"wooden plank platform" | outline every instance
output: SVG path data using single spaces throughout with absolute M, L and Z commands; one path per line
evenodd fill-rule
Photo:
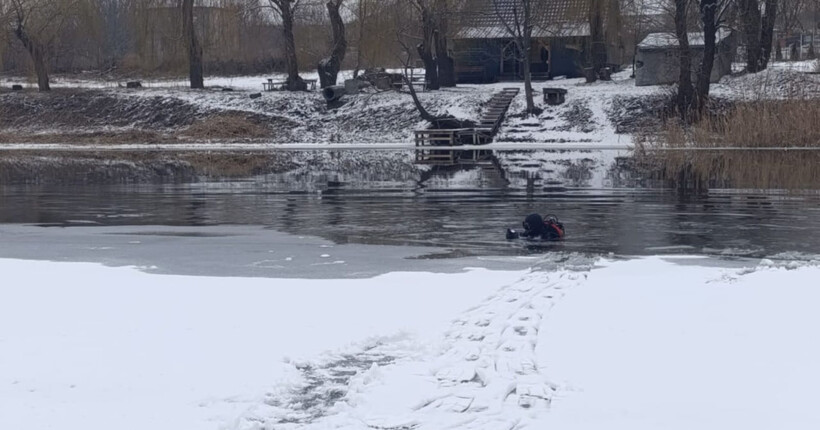
M 415 131 L 416 163 L 427 164 L 452 165 L 458 162 L 461 151 L 434 149 L 432 147 L 450 147 L 457 146 L 466 142 L 473 145 L 482 145 L 491 143 L 500 126 L 503 121 L 512 101 L 521 91 L 517 88 L 505 88 L 490 99 L 479 121 L 478 127 L 463 129 L 431 129 Z

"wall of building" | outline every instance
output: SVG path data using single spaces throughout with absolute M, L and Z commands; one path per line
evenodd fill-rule
M 674 46 L 648 49 L 639 47 L 636 56 L 635 86 L 661 85 L 677 83 L 679 76 L 679 50 Z M 734 55 L 735 49 L 733 36 L 729 36 L 719 43 L 711 76 L 709 81 L 718 82 L 722 76 L 731 73 L 731 65 Z M 703 59 L 703 47 L 691 47 L 693 83 L 697 78 L 697 72 Z
M 493 39 L 462 39 L 453 41 L 453 52 L 457 78 L 459 83 L 476 83 L 493 82 L 497 81 L 500 73 L 500 68 L 501 50 L 502 46 L 501 41 Z
M 550 78 L 558 76 L 565 76 L 569 78 L 582 77 L 582 67 L 584 55 L 583 49 L 584 47 L 581 40 L 563 39 L 554 39 L 550 41 L 551 51 L 551 57 Z
M 456 67 L 456 72 L 460 83 L 471 83 L 494 82 L 500 78 L 501 72 L 501 49 L 511 40 L 495 39 L 462 39 L 453 41 L 453 50 Z M 582 41 L 573 39 L 551 39 L 543 43 L 534 41 L 531 56 L 532 72 L 537 75 L 546 76 L 546 66 L 542 60 L 541 46 L 549 46 L 549 79 L 556 76 L 579 77 L 583 74 L 581 67 L 583 56 L 583 48 Z

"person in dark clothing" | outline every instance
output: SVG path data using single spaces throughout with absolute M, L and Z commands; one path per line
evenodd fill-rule
M 525 238 L 530 239 L 555 240 L 562 240 L 564 236 L 565 232 L 563 224 L 559 222 L 555 215 L 548 215 L 544 217 L 536 213 L 528 215 L 522 223 L 524 229 L 521 233 L 510 229 L 507 230 L 507 239 Z

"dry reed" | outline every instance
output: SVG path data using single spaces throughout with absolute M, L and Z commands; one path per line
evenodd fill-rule
M 644 161 L 664 172 L 666 177 L 680 187 L 727 186 L 737 188 L 776 189 L 820 189 L 820 101 L 813 99 L 763 100 L 738 103 L 725 113 L 705 117 L 693 125 L 668 122 L 661 133 L 653 136 L 643 136 L 640 155 Z

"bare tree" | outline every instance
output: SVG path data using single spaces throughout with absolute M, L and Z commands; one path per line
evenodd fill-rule
M 732 0 L 699 0 L 699 8 L 704 38 L 704 52 L 700 68 L 698 70 L 697 80 L 695 88 L 696 92 L 696 101 L 698 109 L 702 111 L 706 105 L 709 94 L 711 80 L 711 76 L 717 51 L 717 37 L 720 27 L 724 25 L 728 11 L 731 9 L 731 4 Z
M 31 58 L 38 83 L 39 91 L 49 91 L 50 87 L 47 58 L 48 49 L 55 42 L 64 26 L 80 13 L 87 11 L 88 4 L 83 0 L 3 0 L 0 4 L 0 31 L 6 32 L 10 30 L 14 37 L 19 40 Z
M 711 73 L 713 68 L 716 49 L 716 42 L 718 26 L 717 15 L 718 0 L 700 0 L 699 7 L 703 28 L 704 46 L 704 50 L 701 67 L 698 72 L 696 87 L 697 103 L 700 110 L 704 108 L 709 92 Z
M 461 4 L 461 0 L 406 0 L 415 11 L 419 19 L 420 24 L 419 42 L 416 46 L 417 53 L 424 64 L 427 88 L 433 91 L 442 87 L 456 87 L 455 61 L 451 55 L 448 45 L 448 40 L 450 36 L 451 20 L 457 13 Z
M 693 106 L 694 100 L 694 90 L 691 79 L 692 68 L 691 55 L 691 51 L 688 38 L 688 19 L 687 19 L 689 0 L 675 0 L 675 12 L 674 16 L 675 28 L 675 32 L 679 45 L 679 73 L 677 97 L 676 103 L 680 115 L 686 120 Z
M 403 64 L 396 54 L 403 52 L 404 47 L 398 39 L 413 39 L 418 40 L 417 35 L 415 9 L 409 0 L 355 0 L 355 7 L 350 7 L 345 11 L 352 17 L 348 26 L 352 28 L 350 35 L 355 35 L 349 41 L 350 52 L 355 52 L 354 73 L 357 77 L 360 70 L 372 67 L 398 66 Z
M 410 78 L 410 69 L 412 69 L 414 60 L 419 53 L 418 45 L 412 46 L 418 39 L 414 31 L 417 30 L 417 25 L 408 21 L 404 10 L 399 13 L 394 15 L 396 35 L 396 42 L 400 47 L 400 53 L 396 56 L 397 60 L 401 63 L 404 70 L 402 76 L 404 83 L 408 88 L 410 95 L 421 118 L 429 122 L 437 129 L 453 129 L 475 127 L 475 122 L 459 120 L 449 115 L 434 115 L 427 111 L 419 99 L 415 89 L 414 84 Z M 410 8 L 411 14 L 419 11 L 415 6 L 406 0 L 402 0 L 401 5 Z
M 436 58 L 436 33 L 437 31 L 435 11 L 433 0 L 408 0 L 416 11 L 421 23 L 421 40 L 416 47 L 419 56 L 424 64 L 427 87 L 430 90 L 436 90 L 440 88 L 438 65 Z
M 606 0 L 606 22 L 605 37 L 611 50 L 608 54 L 609 58 L 614 58 L 615 60 L 610 59 L 610 62 L 617 62 L 617 64 L 623 64 L 625 54 L 624 39 L 624 27 L 623 18 L 621 10 L 621 2 L 618 0 Z
M 307 89 L 307 85 L 299 75 L 297 55 L 294 34 L 294 23 L 295 15 L 299 5 L 299 0 L 267 0 L 270 6 L 282 23 L 286 66 L 288 76 L 286 82 L 286 88 L 291 91 L 303 91 Z
M 607 49 L 604 31 L 604 0 L 590 0 L 589 5 L 589 22 L 590 26 L 592 67 L 593 79 L 598 76 L 601 70 L 606 66 L 607 60 Z
M 792 34 L 796 32 L 806 30 L 803 26 L 801 19 L 803 15 L 808 13 L 810 5 L 810 0 L 779 0 L 778 5 L 778 22 L 777 26 L 782 33 L 788 34 Z
M 747 71 L 754 73 L 760 70 L 760 39 L 761 17 L 758 0 L 738 0 L 739 19 L 739 23 L 746 49 L 746 53 Z
M 200 89 L 204 88 L 203 64 L 203 49 L 197 38 L 196 31 L 194 24 L 194 0 L 182 0 L 181 3 L 183 39 L 188 57 L 190 86 L 194 89 Z
M 358 0 L 356 12 L 356 25 L 357 37 L 355 41 L 356 47 L 356 60 L 353 75 L 353 79 L 357 78 L 361 69 L 364 56 L 364 51 L 363 47 L 365 36 L 365 31 L 366 27 L 365 23 L 368 17 L 368 8 L 370 1 L 368 0 Z
M 337 84 L 338 74 L 347 51 L 347 41 L 345 33 L 345 26 L 340 11 L 342 5 L 345 0 L 328 0 L 326 6 L 329 16 L 332 31 L 333 45 L 329 56 L 321 60 L 318 65 L 318 73 L 321 87 L 323 88 Z
M 747 66 L 747 71 L 753 73 L 763 70 L 767 67 L 771 53 L 775 22 L 777 17 L 778 0 L 764 0 L 764 14 L 760 10 L 760 4 L 758 0 L 738 0 L 738 7 L 740 23 L 746 46 Z
M 368 19 L 368 7 L 370 3 L 370 0 L 358 0 L 357 8 L 355 13 L 356 17 L 356 28 L 357 36 L 355 41 L 356 49 L 356 60 L 353 75 L 353 79 L 357 78 L 361 69 L 364 56 L 364 46 L 366 23 Z
M 438 76 L 440 87 L 456 87 L 455 63 L 448 49 L 448 38 L 450 26 L 450 19 L 457 5 L 450 0 L 435 0 L 434 7 L 435 7 L 436 27 L 434 31 L 434 38 Z
M 99 51 L 98 58 L 98 67 L 101 72 L 113 69 L 126 54 L 135 47 L 135 37 L 130 16 L 133 10 L 133 0 L 95 0 L 95 5 L 101 20 L 101 36 L 97 45 Z
M 533 13 L 536 7 L 540 7 L 539 0 L 491 0 L 496 15 L 515 45 L 517 58 L 521 64 L 525 90 L 526 110 L 528 114 L 535 113 L 534 94 L 532 85 L 531 66 L 530 60 L 532 47 L 533 19 Z
M 398 42 L 403 47 L 404 56 L 399 58 L 403 64 L 404 73 L 402 75 L 403 80 L 408 89 L 417 111 L 422 119 L 429 122 L 437 129 L 457 129 L 475 127 L 475 123 L 471 121 L 460 120 L 448 115 L 432 115 L 423 105 L 419 99 L 414 87 L 413 82 L 410 80 L 408 71 L 411 67 L 413 52 L 399 34 Z
M 764 14 L 762 18 L 762 22 L 760 47 L 761 53 L 760 66 L 761 70 L 767 68 L 771 56 L 771 52 L 773 44 L 774 30 L 775 23 L 777 18 L 778 0 L 765 0 L 764 7 Z

